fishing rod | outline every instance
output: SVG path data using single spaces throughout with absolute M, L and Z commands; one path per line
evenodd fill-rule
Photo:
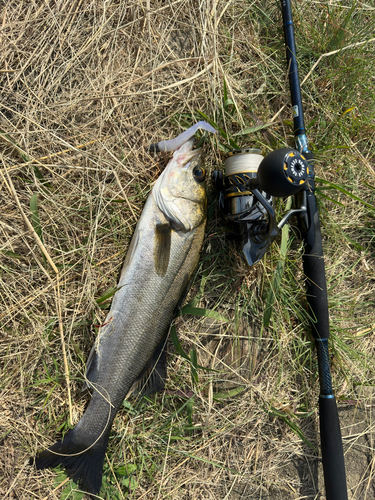
M 317 352 L 320 388 L 319 403 L 321 450 L 327 500 L 348 500 L 343 447 L 336 401 L 332 388 L 328 343 L 329 335 L 329 319 L 326 277 L 318 208 L 315 193 L 314 158 L 308 146 L 304 120 L 290 0 L 281 0 L 289 80 L 293 114 L 295 145 L 296 149 L 282 148 L 274 151 L 263 158 L 260 150 L 250 148 L 232 151 L 225 161 L 225 175 L 220 171 L 214 171 L 212 177 L 218 196 L 219 210 L 226 221 L 232 225 L 240 241 L 243 255 L 248 264 L 252 265 L 262 258 L 269 246 L 292 216 L 297 218 L 304 249 L 302 259 L 304 272 L 306 279 L 306 295 L 310 312 L 312 334 L 314 338 Z M 287 212 L 277 225 L 272 198 L 293 196 L 293 208 Z
M 347 491 L 344 457 L 338 412 L 335 397 L 333 393 L 330 370 L 328 342 L 329 336 L 329 319 L 326 278 L 318 210 L 315 192 L 313 154 L 309 151 L 304 122 L 303 111 L 294 36 L 294 30 L 290 0 L 281 0 L 287 60 L 289 71 L 289 81 L 293 111 L 294 133 L 296 146 L 305 156 L 309 163 L 309 174 L 305 190 L 307 203 L 306 212 L 308 225 L 302 233 L 302 239 L 304 244 L 303 267 L 306 278 L 306 293 L 312 317 L 311 325 L 317 351 L 320 385 L 319 407 L 320 413 L 320 429 L 323 469 L 327 500 L 347 500 L 348 496 Z

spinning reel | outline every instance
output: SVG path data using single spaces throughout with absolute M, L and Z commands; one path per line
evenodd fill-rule
M 216 170 L 211 174 L 218 196 L 219 210 L 224 219 L 232 224 L 241 242 L 243 254 L 248 264 L 252 265 L 260 260 L 281 229 L 293 215 L 298 215 L 306 231 L 308 223 L 306 213 L 306 191 L 309 187 L 306 181 L 309 176 L 309 167 L 306 157 L 297 151 L 289 148 L 284 148 L 273 151 L 264 158 L 259 149 L 247 149 L 233 150 L 225 161 L 225 173 Z M 276 216 L 273 207 L 273 197 L 286 197 L 297 194 L 295 207 L 286 213 L 277 225 Z

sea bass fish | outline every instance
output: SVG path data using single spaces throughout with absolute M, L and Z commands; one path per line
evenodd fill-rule
M 35 459 L 36 468 L 41 469 L 61 465 L 82 490 L 95 495 L 99 493 L 102 482 L 103 463 L 112 423 L 125 397 L 135 382 L 140 381 L 146 375 L 149 379 L 148 393 L 163 386 L 163 370 L 155 370 L 150 376 L 150 370 L 155 364 L 155 355 L 159 357 L 178 304 L 190 282 L 197 265 L 204 236 L 206 220 L 206 206 L 205 175 L 202 165 L 202 149 L 193 149 L 193 139 L 186 140 L 188 134 L 184 131 L 183 141 L 156 182 L 148 198 L 129 247 L 112 305 L 90 354 L 86 374 L 87 384 L 92 390 L 92 397 L 86 410 L 79 422 L 63 439 L 38 455 Z M 199 122 L 201 128 L 215 132 L 209 125 Z M 168 140 L 159 145 L 168 151 Z

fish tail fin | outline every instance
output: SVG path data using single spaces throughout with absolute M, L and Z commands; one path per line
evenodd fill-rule
M 103 464 L 109 437 L 109 431 L 106 431 L 93 445 L 87 444 L 87 440 L 81 440 L 77 427 L 67 433 L 63 440 L 56 443 L 48 449 L 43 451 L 36 456 L 34 462 L 37 469 L 52 468 L 60 466 L 64 468 L 68 476 L 84 491 L 97 495 L 101 489 L 102 481 Z

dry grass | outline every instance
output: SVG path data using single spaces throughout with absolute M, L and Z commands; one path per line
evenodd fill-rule
M 0 267 L 1 388 L 0 397 L 0 496 L 11 499 L 58 499 L 66 486 L 52 471 L 37 472 L 26 462 L 39 449 L 52 444 L 68 427 L 69 412 L 75 424 L 88 401 L 80 395 L 81 379 L 87 355 L 106 313 L 97 300 L 113 287 L 144 202 L 166 159 L 149 156 L 144 146 L 177 135 L 198 110 L 219 121 L 229 135 L 260 122 L 276 122 L 270 131 L 243 138 L 242 143 L 269 151 L 278 145 L 292 144 L 282 34 L 277 2 L 200 2 L 196 0 L 140 1 L 57 0 L 48 2 L 2 1 L 0 14 L 1 78 L 0 136 L 1 168 Z M 300 266 L 300 249 L 293 243 L 279 295 L 275 304 L 271 328 L 261 329 L 264 301 L 279 254 L 277 245 L 252 269 L 245 268 L 231 242 L 225 240 L 219 219 L 214 214 L 209 223 L 200 268 L 190 296 L 198 295 L 201 307 L 216 309 L 231 319 L 229 323 L 183 315 L 176 326 L 184 350 L 197 349 L 200 364 L 219 371 L 199 371 L 199 384 L 192 384 L 188 362 L 171 354 L 167 391 L 152 398 L 138 401 L 130 398 L 114 424 L 105 472 L 107 498 L 167 499 L 324 499 L 318 454 L 317 373 L 315 354 L 301 320 L 306 322 Z M 374 205 L 374 43 L 370 41 L 375 10 L 366 4 L 308 3 L 309 19 L 303 19 L 304 1 L 296 9 L 301 73 L 308 76 L 303 91 L 312 144 L 318 152 L 318 175 L 329 182 L 339 183 L 362 200 Z M 332 360 L 335 389 L 340 402 L 351 499 L 374 499 L 374 309 L 374 211 L 335 189 L 320 193 L 328 269 L 333 340 Z M 218 147 L 207 148 L 207 168 L 222 165 L 222 155 Z M 234 109 L 233 115 L 222 113 L 224 76 Z M 310 448 L 290 426 L 294 424 L 315 448 Z M 312 72 L 308 72 L 321 55 L 331 52 Z M 121 469 L 131 464 L 132 480 Z M 80 498 L 74 492 L 65 498 Z M 66 384 L 67 365 L 70 379 Z

